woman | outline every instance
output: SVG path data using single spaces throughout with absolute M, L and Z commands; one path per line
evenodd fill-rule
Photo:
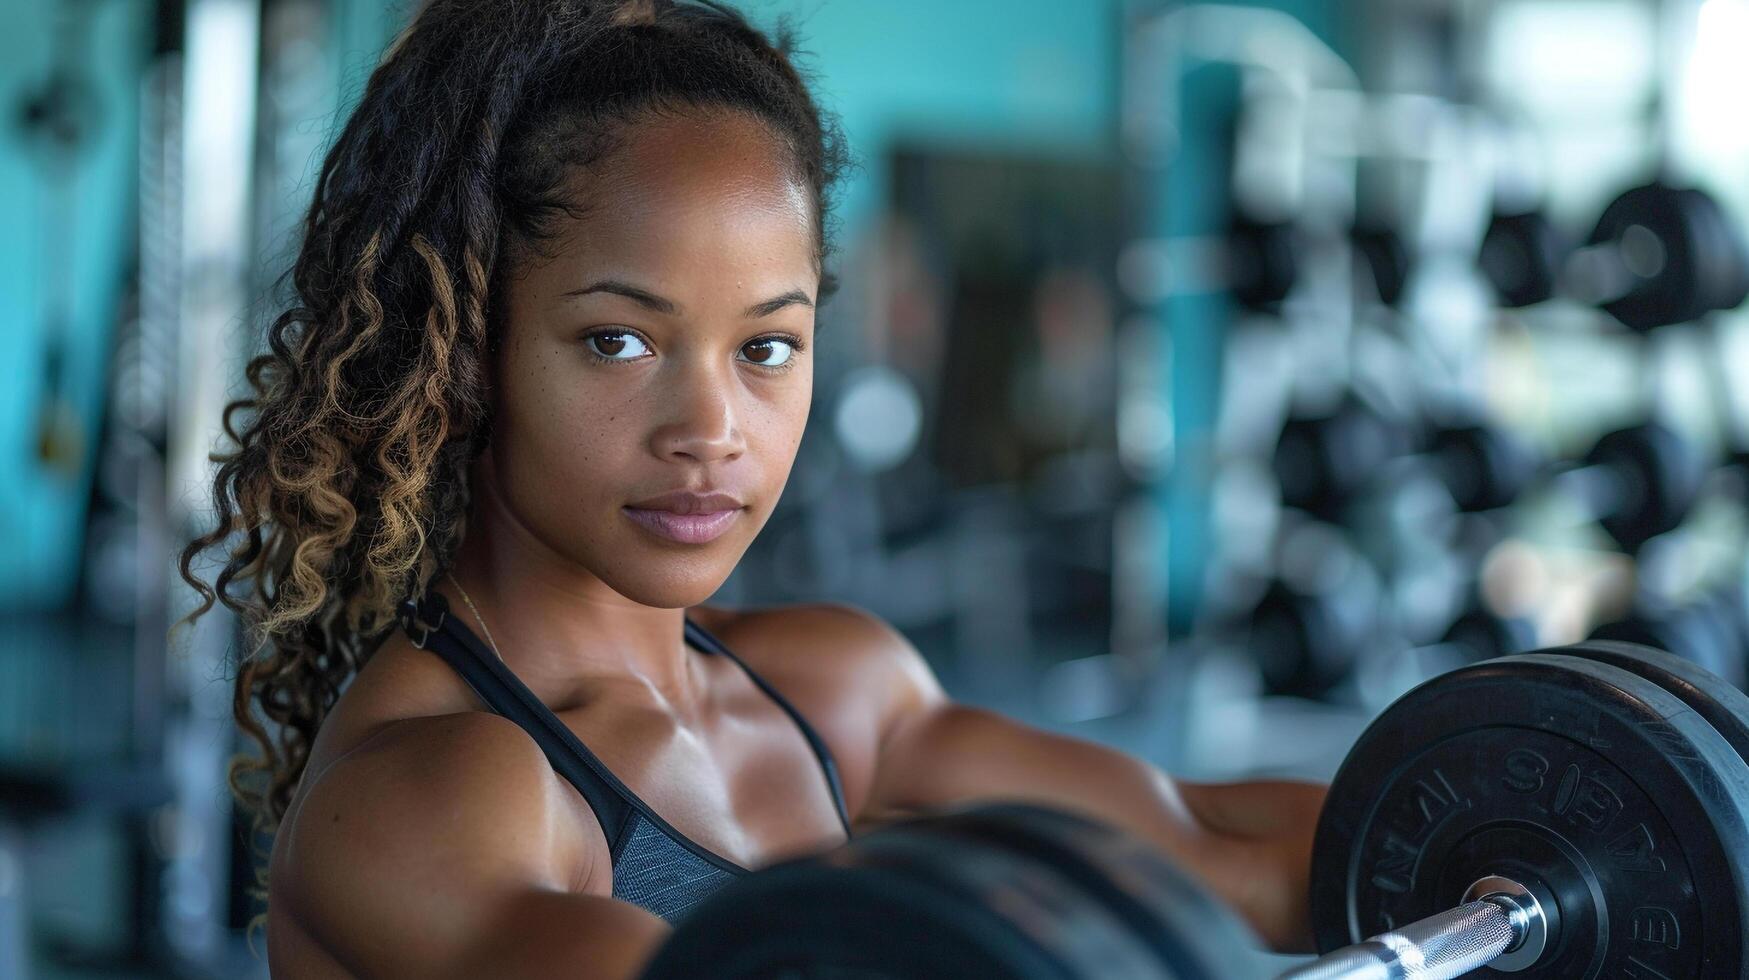
M 632 977 L 689 907 L 725 881 L 907 813 L 985 797 L 1038 800 L 1094 814 L 1153 840 L 1203 876 L 1276 945 L 1302 947 L 1306 863 L 1321 788 L 1296 784 L 1177 785 L 1151 765 L 1081 740 L 1050 735 L 947 699 L 917 652 L 896 631 L 858 608 L 825 604 L 741 611 L 698 606 L 721 585 L 778 502 L 809 413 L 816 309 L 834 283 L 826 269 L 830 191 L 848 163 L 787 53 L 717 3 L 600 0 L 430 0 L 371 77 L 366 93 L 325 161 L 293 275 L 301 305 L 281 315 L 214 487 L 220 525 L 184 551 L 186 579 L 240 612 L 258 653 L 243 660 L 234 713 L 265 756 L 233 767 L 232 787 L 275 834 L 265 875 L 269 964 L 276 976 Z M 189 572 L 204 549 L 234 542 L 212 589 Z M 254 588 L 245 597 L 225 587 L 239 578 Z

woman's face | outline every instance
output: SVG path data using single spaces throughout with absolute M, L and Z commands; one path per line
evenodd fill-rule
M 718 112 L 653 118 L 631 125 L 616 153 L 577 178 L 587 211 L 556 226 L 550 259 L 534 258 L 507 282 L 505 334 L 496 367 L 490 480 L 512 523 L 559 558 L 574 562 L 628 600 L 669 609 L 697 604 L 715 592 L 768 518 L 787 480 L 806 423 L 812 391 L 813 302 L 818 288 L 812 196 L 790 173 L 781 149 L 760 123 L 744 115 Z M 727 493 L 744 505 L 724 513 L 676 517 L 665 504 L 632 506 L 675 490 Z

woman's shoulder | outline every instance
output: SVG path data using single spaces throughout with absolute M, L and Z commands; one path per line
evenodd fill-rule
M 322 769 L 369 743 L 388 744 L 382 737 L 391 729 L 426 729 L 434 726 L 431 720 L 467 714 L 495 719 L 459 676 L 432 653 L 414 647 L 407 637 L 397 632 L 391 634 L 368 656 L 321 723 L 306 766 L 305 783 L 313 779 Z M 496 719 L 514 729 L 515 725 Z
M 536 741 L 515 722 L 491 711 L 454 671 L 428 651 L 418 649 L 404 636 L 394 633 L 368 658 L 319 727 L 297 797 L 314 796 L 322 786 L 343 796 L 356 788 L 401 788 L 432 799 L 479 798 L 490 800 L 512 792 L 532 804 L 554 794 L 558 779 Z M 455 781 L 495 783 L 490 786 L 452 785 Z
M 328 950 L 369 948 L 377 935 L 415 935 L 435 921 L 461 924 L 458 933 L 488 924 L 477 920 L 486 897 L 526 888 L 569 893 L 589 890 L 593 869 L 607 862 L 606 845 L 577 822 L 537 744 L 511 721 L 485 712 L 464 712 L 403 718 L 386 725 L 306 777 L 276 836 L 270 866 L 270 907 Z
M 881 729 L 920 693 L 928 697 L 941 691 L 936 677 L 923 656 L 901 631 L 864 607 L 842 602 L 819 602 L 736 609 L 695 606 L 687 614 L 787 696 L 815 700 L 827 710 L 858 714 Z
M 429 846 L 417 829 L 428 819 L 437 819 L 446 834 L 476 817 L 479 833 L 511 843 L 528 839 L 562 841 L 567 849 L 541 856 L 542 867 L 567 867 L 580 856 L 575 835 L 558 832 L 575 823 L 554 819 L 569 810 L 558 778 L 535 740 L 513 721 L 487 710 L 452 670 L 399 634 L 392 634 L 365 662 L 322 723 L 279 835 L 304 854 L 297 863 L 306 864 L 313 848 L 341 863 L 394 853 L 398 848 Z
M 877 667 L 903 657 L 910 645 L 900 633 L 876 614 L 856 605 L 840 602 L 816 602 L 737 608 L 701 605 L 687 610 L 687 616 L 752 666 L 782 669 L 810 669 L 837 674 L 845 670 Z

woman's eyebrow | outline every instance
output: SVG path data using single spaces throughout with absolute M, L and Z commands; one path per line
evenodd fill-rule
M 680 305 L 647 290 L 619 280 L 603 279 L 586 286 L 566 292 L 562 297 L 567 299 L 598 292 L 612 293 L 628 298 L 656 313 L 669 316 L 678 315 L 681 311 Z M 745 318 L 759 318 L 768 316 L 786 307 L 797 304 L 813 308 L 813 303 L 801 289 L 793 289 L 788 292 L 773 298 L 754 304 L 746 309 L 743 314 Z

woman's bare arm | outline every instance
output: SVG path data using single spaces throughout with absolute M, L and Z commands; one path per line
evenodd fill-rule
M 1101 819 L 1151 842 L 1198 876 L 1249 921 L 1269 945 L 1286 952 L 1311 949 L 1307 880 L 1313 834 L 1325 794 L 1321 785 L 1280 781 L 1211 785 L 1180 782 L 1146 761 L 1089 740 L 1043 731 L 991 711 L 951 701 L 912 644 L 871 614 L 848 611 L 831 647 L 859 664 L 862 690 L 877 691 L 887 704 L 873 780 L 863 804 L 860 822 L 865 826 L 913 812 L 981 800 L 1013 799 L 1061 807 Z
M 663 921 L 636 906 L 580 890 L 594 866 L 609 861 L 601 835 L 579 821 L 538 745 L 513 723 L 492 714 L 468 713 L 400 722 L 325 768 L 283 826 L 271 873 L 271 903 L 357 977 L 566 977 L 575 980 L 622 980 L 634 977 L 670 931 Z

